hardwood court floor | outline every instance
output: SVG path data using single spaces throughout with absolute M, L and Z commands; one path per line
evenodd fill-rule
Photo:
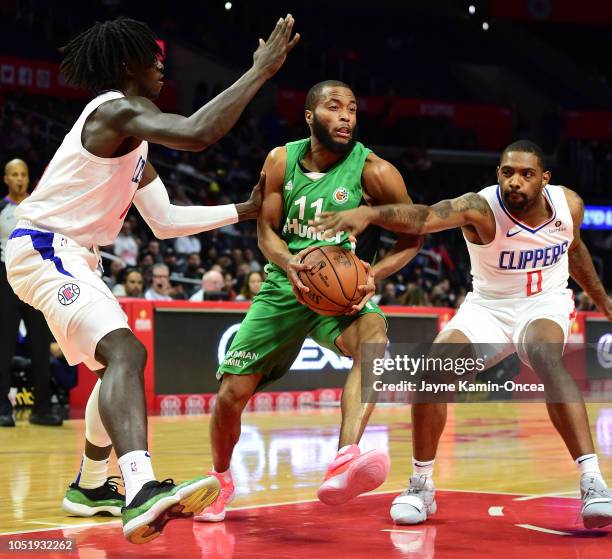
M 171 523 L 164 535 L 147 546 L 134 546 L 124 541 L 117 519 L 101 518 L 86 519 L 65 517 L 59 507 L 68 483 L 74 479 L 79 464 L 84 426 L 82 420 L 67 421 L 62 428 L 43 428 L 20 422 L 15 429 L 0 429 L 0 537 L 0 557 L 16 557 L 15 553 L 4 553 L 9 540 L 17 538 L 74 537 L 80 553 L 54 555 L 28 552 L 27 557 L 194 557 L 219 558 L 309 557 L 406 557 L 417 559 L 468 557 L 539 559 L 545 557 L 603 559 L 612 557 L 612 529 L 585 532 L 580 524 L 576 469 L 540 404 L 462 404 L 449 407 L 449 419 L 436 464 L 439 511 L 427 524 L 414 528 L 394 527 L 387 514 L 393 495 L 404 489 L 410 470 L 410 411 L 408 407 L 378 407 L 361 444 L 363 451 L 374 447 L 389 450 L 393 465 L 387 482 L 373 495 L 358 498 L 346 506 L 332 509 L 316 501 L 316 491 L 326 468 L 336 453 L 339 416 L 337 409 L 245 414 L 242 436 L 232 464 L 238 494 L 224 524 L 200 525 L 187 520 Z M 151 417 L 150 422 L 150 447 L 157 477 L 181 480 L 204 473 L 211 466 L 207 416 Z M 590 404 L 589 413 L 604 475 L 612 482 L 612 409 Z

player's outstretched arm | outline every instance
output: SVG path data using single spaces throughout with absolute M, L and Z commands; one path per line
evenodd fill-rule
M 464 226 L 474 226 L 477 230 L 494 228 L 494 219 L 489 205 L 485 198 L 476 193 L 468 193 L 451 200 L 444 200 L 431 206 L 408 204 L 395 204 L 371 207 L 363 206 L 355 209 L 337 213 L 325 211 L 317 222 L 317 231 L 344 231 L 350 234 L 359 235 L 368 225 L 373 224 L 395 232 L 416 235 L 422 235 Z
M 580 196 L 572 190 L 565 188 L 565 192 L 572 217 L 574 239 L 568 251 L 569 271 L 571 276 L 589 296 L 598 308 L 608 319 L 612 321 L 612 300 L 608 296 L 594 267 L 590 253 L 580 236 L 580 229 L 584 215 L 584 203 Z
M 261 174 L 258 184 L 254 188 L 249 199 L 244 203 L 214 206 L 177 206 L 171 204 L 164 184 L 151 164 L 147 162 L 139 188 L 134 196 L 134 203 L 142 217 L 149 226 L 157 238 L 164 239 L 195 234 L 214 229 L 243 220 L 257 218 L 260 210 L 265 180 L 265 173 Z
M 109 124 L 116 132 L 126 137 L 134 137 L 180 150 L 193 151 L 200 151 L 213 144 L 223 137 L 234 125 L 247 105 L 263 84 L 279 70 L 289 53 L 301 38 L 299 34 L 291 37 L 294 21 L 290 14 L 278 21 L 267 41 L 259 38 L 259 45 L 253 56 L 253 66 L 231 86 L 189 117 L 161 112 L 153 102 L 143 97 L 133 97 L 121 99 L 113 104 L 113 114 L 109 116 Z

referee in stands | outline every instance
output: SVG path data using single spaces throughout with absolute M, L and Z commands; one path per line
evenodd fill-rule
M 4 252 L 8 238 L 16 224 L 15 209 L 28 195 L 29 177 L 28 167 L 25 162 L 19 159 L 13 159 L 6 164 L 4 170 L 4 182 L 8 188 L 8 194 L 0 202 L 0 308 L 2 312 L 0 323 L 0 426 L 10 427 L 15 426 L 12 405 L 8 397 L 11 381 L 11 366 L 16 347 L 20 320 L 23 319 L 26 325 L 30 349 L 32 381 L 34 388 L 34 404 L 29 420 L 32 424 L 57 426 L 62 424 L 62 419 L 59 414 L 52 411 L 50 401 L 50 345 L 52 337 L 42 313 L 19 300 L 12 290 L 7 280 L 4 258 Z

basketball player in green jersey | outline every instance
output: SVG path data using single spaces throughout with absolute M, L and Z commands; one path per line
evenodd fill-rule
M 362 204 L 411 203 L 403 179 L 395 167 L 377 156 L 353 138 L 356 122 L 357 103 L 354 94 L 346 84 L 338 81 L 326 81 L 312 86 L 306 98 L 305 117 L 311 133 L 310 137 L 273 149 L 265 161 L 266 186 L 258 226 L 259 247 L 269 260 L 268 275 L 217 372 L 221 382 L 211 422 L 214 474 L 219 478 L 222 489 L 217 501 L 194 518 L 199 521 L 211 522 L 224 520 L 226 503 L 233 499 L 234 487 L 230 472 L 230 459 L 241 432 L 241 413 L 253 393 L 284 375 L 298 355 L 305 337 L 310 336 L 321 345 L 353 358 L 353 365 L 346 382 L 341 402 L 342 416 L 338 455 L 329 468 L 318 495 L 324 503 L 339 504 L 357 495 L 375 488 L 384 482 L 389 466 L 388 456 L 378 449 L 362 454 L 357 446 L 374 405 L 361 403 L 361 348 L 363 343 L 376 343 L 382 355 L 387 341 L 386 320 L 380 309 L 369 300 L 375 291 L 375 282 L 403 268 L 416 254 L 421 247 L 420 237 L 401 236 L 387 256 L 368 269 L 368 284 L 360 288 L 365 297 L 348 314 L 339 317 L 318 315 L 303 304 L 303 295 L 307 290 L 296 275 L 309 267 L 300 263 L 301 256 L 311 247 L 332 244 L 351 249 L 353 244 L 346 234 L 340 233 L 329 239 L 316 234 L 309 223 L 328 209 L 354 208 Z M 362 254 L 358 245 L 357 254 L 367 260 L 373 260 L 376 240 L 369 246 L 370 254 Z

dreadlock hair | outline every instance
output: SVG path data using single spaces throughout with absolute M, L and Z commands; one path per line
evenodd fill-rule
M 314 111 L 314 110 L 325 87 L 342 87 L 351 90 L 350 86 L 343 82 L 338 80 L 326 80 L 313 85 L 310 89 L 307 94 L 305 105 L 306 110 Z
M 544 153 L 540 146 L 529 140 L 523 139 L 514 142 L 506 147 L 500 155 L 500 162 L 508 152 L 518 152 L 529 153 L 534 155 L 538 158 L 540 166 L 545 170 L 544 157 Z
M 143 67 L 150 67 L 162 52 L 151 30 L 146 23 L 123 17 L 111 21 L 99 22 L 80 34 L 63 47 L 59 49 L 63 56 L 60 69 L 67 82 L 73 85 L 96 91 L 120 88 L 125 81 L 124 64 L 131 64 Z

